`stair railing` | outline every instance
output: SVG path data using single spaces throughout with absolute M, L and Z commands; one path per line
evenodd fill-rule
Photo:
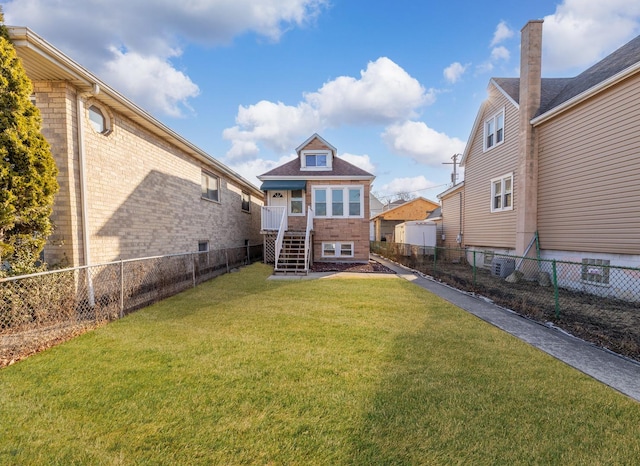
M 305 271 L 307 274 L 311 266 L 311 244 L 310 237 L 313 229 L 314 211 L 309 205 L 307 215 L 307 221 L 305 237 L 305 253 L 304 257 Z
M 279 228 L 278 233 L 275 244 L 275 267 L 276 271 L 278 268 L 279 257 L 282 249 L 284 238 L 285 233 L 288 228 L 287 216 L 286 207 L 282 207 L 282 215 Z

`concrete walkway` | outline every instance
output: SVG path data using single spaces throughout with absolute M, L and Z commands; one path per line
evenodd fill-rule
M 397 275 L 437 295 L 458 307 L 503 330 L 628 396 L 640 402 L 640 363 L 603 349 L 568 334 L 558 329 L 546 326 L 523 317 L 512 311 L 500 307 L 490 302 L 455 289 L 435 281 L 412 270 L 398 265 L 376 256 L 375 260 L 395 271 Z

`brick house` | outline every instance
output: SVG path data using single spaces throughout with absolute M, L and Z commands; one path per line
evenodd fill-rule
M 261 244 L 259 213 L 263 195 L 255 186 L 168 128 L 27 28 L 9 27 L 11 38 L 34 88 L 33 98 L 42 115 L 43 133 L 49 142 L 59 171 L 58 180 L 60 187 L 53 209 L 54 232 L 44 250 L 45 261 L 51 265 L 78 266 L 132 258 Z
M 258 177 L 262 182 L 261 188 L 265 196 L 265 205 L 262 210 L 262 223 L 261 230 L 264 236 L 265 252 L 265 261 L 275 263 L 275 272 L 307 272 L 312 261 L 337 262 L 369 262 L 369 250 L 370 187 L 375 176 L 339 158 L 334 147 L 317 134 L 314 134 L 296 149 L 298 157 Z

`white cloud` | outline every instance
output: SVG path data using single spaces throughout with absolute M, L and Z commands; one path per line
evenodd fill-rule
M 261 175 L 275 168 L 296 158 L 296 154 L 291 154 L 281 157 L 276 161 L 261 159 L 257 159 L 245 161 L 239 163 L 231 161 L 226 165 L 249 181 L 259 186 L 260 182 L 257 178 L 257 176 Z
M 380 192 L 388 195 L 406 193 L 413 194 L 417 196 L 421 196 L 429 199 L 429 197 L 420 192 L 437 186 L 437 184 L 426 179 L 423 175 L 420 175 L 415 177 L 397 178 L 392 180 L 391 182 L 380 187 Z
M 605 2 L 597 0 L 565 0 L 556 9 L 555 14 L 544 17 L 543 32 L 543 65 L 546 72 L 559 72 L 578 67 L 583 68 L 590 65 L 637 35 L 640 30 L 640 3 L 636 0 L 609 0 Z
M 170 63 L 156 56 L 142 56 L 134 52 L 126 53 L 112 48 L 114 58 L 106 63 L 102 73 L 105 80 L 125 95 L 130 96 L 135 96 L 138 104 L 145 108 L 153 108 L 172 116 L 180 116 L 183 108 L 187 107 L 187 100 L 199 95 L 199 88 L 188 76 L 172 67 Z
M 348 153 L 344 153 L 339 156 L 340 158 L 372 174 L 375 173 L 376 167 L 371 161 L 369 155 L 356 155 Z
M 510 53 L 508 49 L 502 46 L 498 46 L 493 48 L 491 54 L 491 59 L 493 62 L 502 61 L 508 61 L 510 57 Z
M 492 47 L 514 36 L 514 31 L 508 27 L 508 25 L 502 20 L 497 26 L 492 40 L 490 46 Z
M 415 109 L 431 103 L 435 100 L 435 94 L 433 90 L 426 92 L 417 80 L 413 78 L 403 69 L 387 57 L 380 57 L 374 62 L 369 62 L 366 70 L 361 71 L 360 79 L 348 76 L 342 76 L 326 83 L 317 92 L 306 94 L 304 99 L 318 111 L 332 125 L 343 123 L 351 124 L 372 123 L 384 123 L 403 118 L 409 118 L 415 115 Z
M 240 105 L 236 119 L 237 126 L 223 130 L 223 138 L 232 141 L 232 148 L 226 155 L 228 159 L 240 161 L 257 156 L 258 142 L 264 144 L 270 149 L 278 153 L 283 153 L 290 150 L 299 143 L 302 135 L 309 135 L 314 133 L 320 125 L 320 117 L 315 109 L 306 103 L 302 103 L 295 107 L 285 105 L 281 102 L 275 103 L 267 101 L 261 101 L 256 104 L 245 107 Z
M 84 0 L 65 0 L 52 6 L 50 0 L 10 0 L 3 3 L 6 24 L 26 25 L 62 51 L 96 74 L 110 79 L 109 85 L 115 84 L 113 77 L 128 65 L 134 65 L 137 72 L 141 72 L 145 86 L 137 86 L 124 76 L 118 82 L 127 86 L 124 90 L 128 97 L 153 112 L 160 112 L 175 116 L 188 107 L 188 100 L 197 94 L 197 88 L 183 71 L 177 70 L 171 60 L 180 56 L 180 43 L 191 42 L 208 46 L 229 43 L 234 37 L 250 31 L 276 42 L 289 27 L 302 26 L 315 19 L 329 0 L 236 0 L 231 1 L 209 0 L 191 0 L 182 2 L 173 0 L 157 0 L 152 3 L 140 0 L 112 0 L 108 2 L 88 2 Z
M 459 62 L 455 62 L 444 69 L 443 74 L 445 78 L 449 83 L 453 84 L 459 81 L 467 69 L 470 64 L 463 65 Z
M 447 162 L 453 154 L 464 152 L 465 143 L 457 138 L 452 138 L 443 133 L 440 133 L 430 128 L 424 122 L 408 121 L 401 124 L 395 124 L 388 127 L 383 134 L 383 139 L 388 146 L 396 153 L 409 157 L 421 164 L 434 166 L 438 166 L 443 162 Z
M 248 106 L 240 106 L 236 119 L 236 126 L 223 130 L 223 137 L 232 142 L 232 149 L 227 153 L 227 157 L 237 160 L 244 160 L 255 156 L 254 146 L 246 145 L 247 142 L 261 143 L 279 154 L 289 150 L 304 137 L 327 128 L 346 124 L 359 125 L 390 123 L 415 116 L 418 109 L 433 102 L 435 98 L 435 92 L 425 90 L 417 80 L 388 58 L 382 57 L 374 62 L 369 63 L 366 70 L 362 71 L 360 79 L 346 76 L 342 76 L 326 83 L 316 92 L 304 94 L 304 100 L 295 106 L 264 101 Z M 249 147 L 249 152 L 242 152 L 243 147 Z

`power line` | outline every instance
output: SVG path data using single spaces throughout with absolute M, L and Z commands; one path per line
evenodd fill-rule
M 438 188 L 438 189 L 449 185 L 449 183 L 445 183 L 445 184 L 438 185 L 429 187 L 430 188 L 425 188 L 418 190 L 402 192 L 397 192 L 392 194 L 381 196 L 376 196 L 377 199 L 382 201 L 382 200 L 400 196 L 405 195 L 417 193 L 424 191 L 426 191 Z

